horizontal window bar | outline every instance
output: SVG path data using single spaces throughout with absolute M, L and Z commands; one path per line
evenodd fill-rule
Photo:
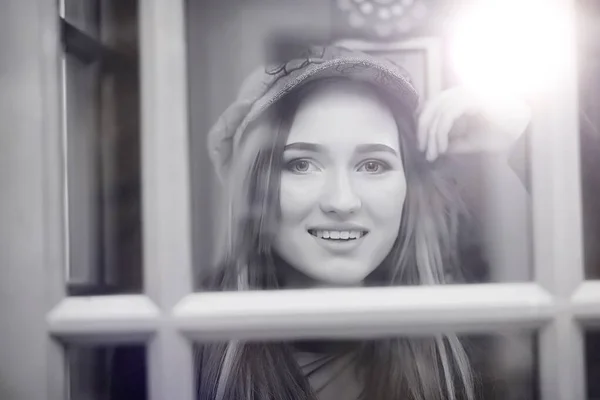
M 173 310 L 174 321 L 186 336 L 197 340 L 228 339 L 258 339 L 332 337 L 362 337 L 370 335 L 409 334 L 422 334 L 440 332 L 493 332 L 500 328 L 513 328 L 517 327 L 535 329 L 553 318 L 555 312 L 551 296 L 536 284 L 464 285 L 388 288 L 334 289 L 293 290 L 260 292 L 199 293 L 186 296 Z
M 448 331 L 459 332 L 490 332 L 502 328 L 537 328 L 553 318 L 558 310 L 550 295 L 534 283 L 520 284 L 497 284 L 345 289 L 328 289 L 211 293 L 198 293 L 187 296 L 178 303 L 170 316 L 161 315 L 160 311 L 146 296 L 128 295 L 66 298 L 47 317 L 50 333 L 70 341 L 119 342 L 135 341 L 150 336 L 157 328 L 159 323 L 171 325 L 195 339 L 254 338 L 266 339 L 334 336 L 345 337 L 397 334 L 422 334 Z M 600 282 L 586 282 L 572 298 L 573 313 L 581 320 L 600 320 Z
M 50 333 L 70 342 L 90 341 L 95 343 L 131 342 L 139 341 L 146 338 L 156 330 L 160 315 L 160 311 L 146 296 L 138 295 L 117 295 L 112 296 L 70 297 L 63 300 L 48 314 L 47 319 Z
M 574 311 L 575 317 L 579 320 L 600 325 L 600 281 L 587 281 L 578 288 L 572 297 L 571 302 Z

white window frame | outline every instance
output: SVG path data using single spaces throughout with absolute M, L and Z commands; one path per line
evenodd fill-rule
M 521 328 L 538 331 L 541 400 L 573 400 L 585 398 L 584 329 L 600 319 L 600 281 L 584 281 L 583 269 L 575 44 L 571 46 L 570 67 L 535 111 L 531 150 L 535 280 L 530 283 L 358 289 L 328 289 L 222 293 L 192 293 L 190 174 L 184 0 L 142 0 L 140 4 L 141 41 L 144 267 L 144 294 L 67 298 L 65 290 L 66 249 L 65 170 L 60 100 L 60 53 L 56 1 L 38 0 L 37 8 L 19 3 L 22 17 L 39 16 L 38 41 L 42 63 L 37 71 L 43 100 L 35 113 L 41 119 L 32 129 L 44 150 L 41 157 L 22 176 L 44 184 L 41 199 L 10 195 L 8 201 L 23 201 L 42 212 L 41 218 L 28 220 L 42 232 L 42 241 L 33 243 L 40 256 L 31 265 L 23 250 L 16 263 L 23 267 L 18 273 L 25 281 L 28 274 L 41 274 L 32 287 L 44 294 L 32 296 L 29 286 L 13 294 L 14 310 L 3 306 L 3 321 L 27 332 L 20 343 L 16 336 L 5 336 L 6 343 L 19 343 L 22 361 L 16 361 L 17 374 L 30 374 L 16 382 L 25 394 L 12 399 L 66 399 L 68 385 L 63 344 L 80 342 L 109 343 L 147 343 L 150 399 L 194 399 L 193 340 L 264 339 L 335 336 L 344 337 L 414 334 L 454 331 L 459 333 L 494 332 L 501 328 Z M 3 231 L 1 238 L 15 246 L 27 240 L 26 231 L 16 230 L 11 237 Z M 1 271 L 0 288 L 8 288 L 11 272 Z M 574 10 L 574 0 L 546 0 L 567 4 Z M 25 152 L 21 146 L 12 150 Z M 27 358 L 44 361 L 27 362 Z

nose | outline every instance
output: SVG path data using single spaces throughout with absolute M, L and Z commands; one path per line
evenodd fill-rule
M 341 218 L 345 218 L 361 209 L 362 204 L 361 200 L 354 189 L 349 175 L 345 172 L 333 174 L 326 184 L 320 203 L 320 207 L 322 211 L 328 214 L 335 214 Z

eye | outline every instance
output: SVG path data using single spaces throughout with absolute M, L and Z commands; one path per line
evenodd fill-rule
M 286 169 L 293 173 L 300 174 L 309 174 L 320 170 L 311 160 L 307 159 L 297 159 L 291 161 L 286 164 Z
M 382 161 L 376 160 L 369 160 L 364 162 L 359 166 L 358 171 L 361 172 L 365 172 L 369 174 L 379 174 L 384 172 L 390 169 L 390 165 Z

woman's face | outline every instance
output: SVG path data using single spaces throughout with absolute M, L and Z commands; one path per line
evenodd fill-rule
M 305 276 L 322 283 L 340 285 L 356 285 L 380 265 L 391 249 L 398 234 L 406 191 L 406 183 L 401 156 L 397 126 L 392 113 L 368 87 L 350 82 L 328 82 L 318 87 L 304 98 L 293 120 L 283 155 L 280 196 L 281 217 L 274 244 L 277 254 Z

